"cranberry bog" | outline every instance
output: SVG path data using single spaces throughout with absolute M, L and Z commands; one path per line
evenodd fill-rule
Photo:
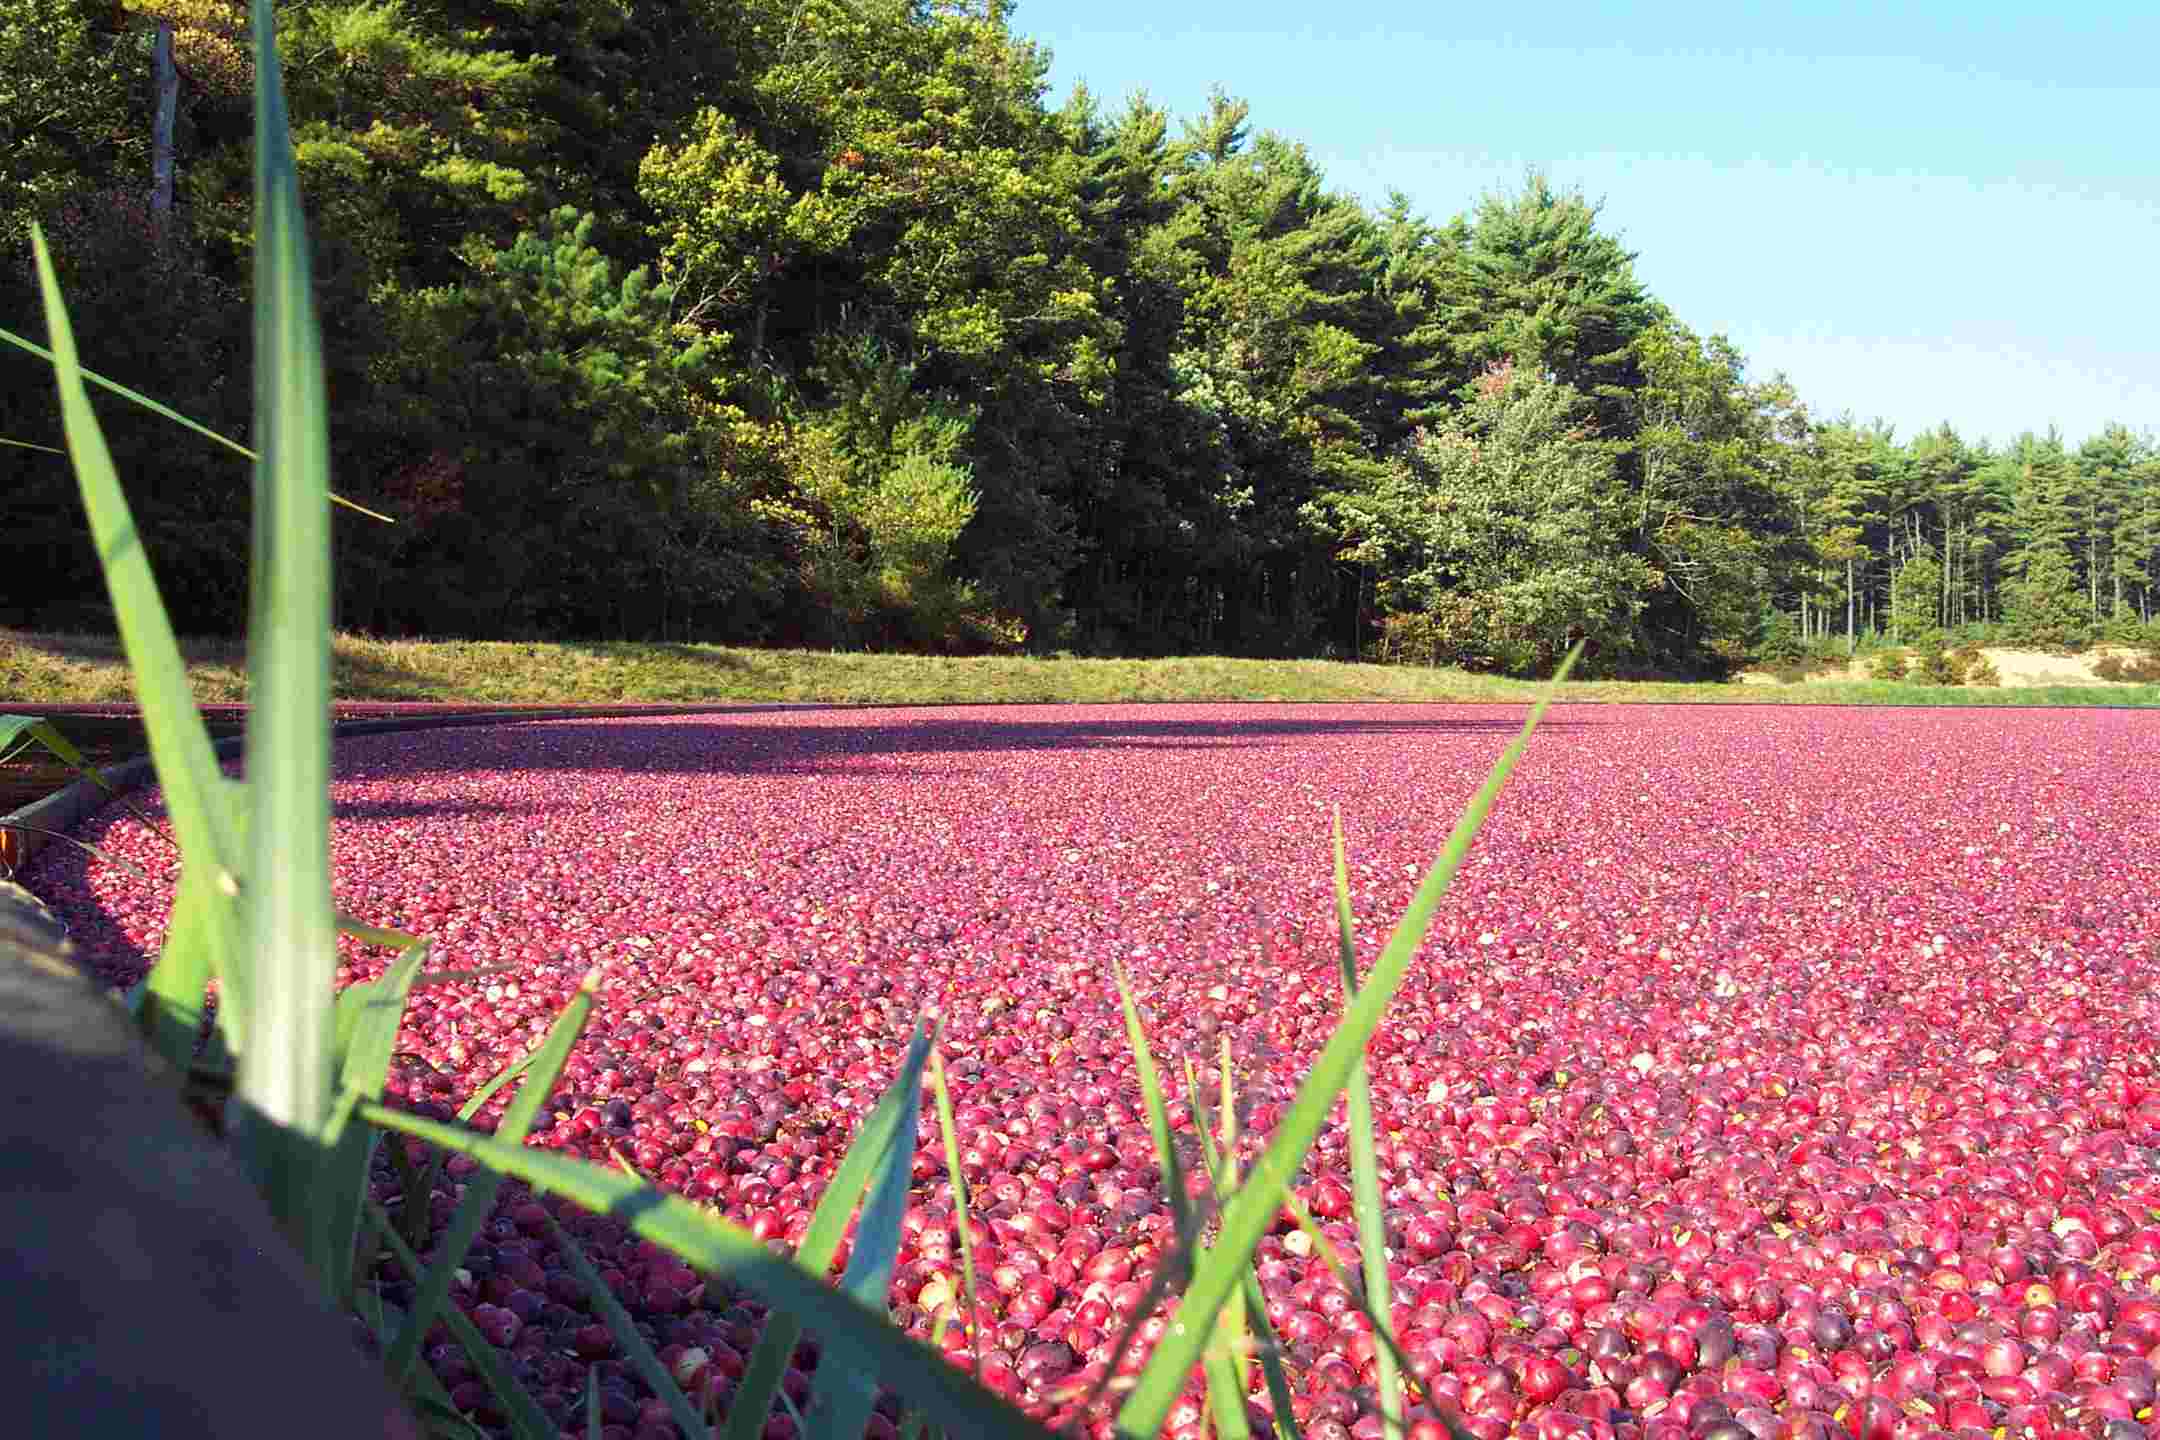
M 1395 1320 L 1425 1434 L 1446 1414 L 1480 1438 L 1911 1440 L 1927 1435 L 2160 1437 L 2160 1002 L 2153 997 L 2160 890 L 2160 733 L 2136 711 L 1555 706 L 1490 816 L 1369 1053 Z M 608 967 L 592 1020 L 531 1142 L 635 1170 L 789 1245 L 923 1014 L 941 1021 L 981 1295 L 967 1314 L 945 1156 L 927 1097 L 891 1307 L 897 1321 L 1050 1421 L 1105 1432 L 1110 1403 L 1084 1408 L 1173 1233 L 1115 985 L 1122 965 L 1165 1073 L 1232 1067 L 1243 1151 L 1259 1147 L 1342 1010 L 1328 827 L 1341 810 L 1361 960 L 1368 962 L 1521 716 L 1514 707 L 1160 706 L 785 712 L 565 721 L 351 737 L 337 745 L 333 853 L 340 908 L 436 938 L 438 965 L 493 973 L 414 996 L 390 1086 L 401 1104 L 444 1116 L 537 1039 L 594 963 Z M 764 1316 L 619 1226 L 510 1185 L 462 1274 L 455 1302 L 485 1325 L 553 1416 L 582 1430 L 589 1374 L 616 1440 L 675 1433 L 550 1243 L 552 1216 L 578 1238 L 681 1382 L 724 1408 Z M 1288 1213 L 1259 1249 L 1258 1276 L 1305 1436 L 1378 1435 L 1371 1322 Z M 148 883 L 70 846 L 44 850 L 27 874 L 104 980 L 135 980 L 160 942 L 174 860 L 158 827 L 109 805 L 75 833 L 161 878 Z M 1341 1109 L 1295 1185 L 1335 1250 L 1358 1250 Z M 428 1352 L 461 1408 L 499 1422 L 454 1346 Z M 345 937 L 339 983 L 374 978 L 391 958 Z M 818 1352 L 805 1341 L 784 1388 L 799 1401 Z M 1200 1433 L 1197 1387 L 1171 1429 Z M 1174 1103 L 1172 1124 L 1197 1146 L 1192 1107 Z M 430 1202 L 443 1221 L 464 1161 Z

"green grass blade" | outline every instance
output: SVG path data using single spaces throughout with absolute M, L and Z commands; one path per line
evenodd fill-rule
M 929 1047 L 929 1038 L 917 1024 L 901 1064 L 901 1073 L 883 1093 L 849 1146 L 810 1216 L 810 1225 L 794 1261 L 813 1276 L 826 1276 L 847 1232 L 847 1223 L 870 1184 L 870 1176 L 903 1124 L 912 1129 L 916 1115 L 916 1092 L 907 1086 L 907 1070 L 915 1065 L 917 1047 Z M 760 1435 L 802 1331 L 793 1315 L 770 1315 L 734 1392 L 734 1403 L 728 1412 L 728 1440 L 756 1440 Z
M 330 567 L 328 410 L 306 232 L 283 92 L 271 0 L 252 5 L 255 68 L 254 431 L 259 450 L 254 472 L 249 638 L 250 694 L 246 744 L 250 824 L 249 867 L 240 905 L 251 994 L 242 1027 L 230 1139 L 264 1196 L 320 1275 L 339 1264 L 314 1219 L 324 1183 L 323 1132 L 334 1090 L 332 999 L 326 979 L 337 934 L 330 884 Z
M 919 1025 L 913 1035 L 899 1075 L 876 1104 L 822 1193 L 794 1262 L 820 1280 L 827 1275 L 849 1222 L 870 1183 L 873 1173 L 903 1124 L 913 1129 L 917 1100 L 906 1078 L 917 1051 L 930 1043 Z M 779 1391 L 787 1364 L 801 1336 L 801 1326 L 791 1315 L 772 1313 L 738 1384 L 726 1429 L 727 1440 L 756 1440 Z
M 238 822 L 224 795 L 225 780 L 188 682 L 186 667 L 104 439 L 85 392 L 72 331 L 42 232 L 33 226 L 33 242 L 64 426 L 92 538 L 106 581 L 143 718 L 146 738 L 183 857 L 226 900 L 237 894 L 242 867 Z M 229 903 L 199 905 L 183 919 L 196 928 L 187 938 L 197 954 L 215 957 L 237 953 L 241 933 L 237 908 Z
M 482 1170 L 472 1175 L 438 1249 L 438 1262 L 415 1293 L 412 1324 L 384 1364 L 393 1384 L 403 1386 L 418 1361 L 422 1339 L 447 1300 L 453 1272 L 483 1226 L 499 1192 L 503 1176 L 498 1171 Z M 553 1090 L 590 1013 L 602 972 L 597 968 L 589 972 L 535 1054 L 523 1084 L 506 1107 L 496 1133 L 504 1143 L 521 1149 L 540 1109 Z M 474 1139 L 473 1132 L 459 1129 L 448 1132 L 464 1141 Z M 360 1113 L 373 1117 L 373 1106 L 363 1106 Z M 478 1112 L 477 1100 L 464 1118 Z M 472 1153 L 465 1145 L 448 1147 Z
M 1044 1437 L 1049 1435 L 1013 1406 L 970 1380 L 930 1349 L 893 1328 L 882 1304 L 874 1308 L 833 1288 L 791 1260 L 776 1255 L 750 1232 L 721 1220 L 689 1202 L 614 1171 L 546 1151 L 464 1132 L 388 1107 L 367 1104 L 360 1113 L 375 1124 L 469 1154 L 480 1163 L 623 1222 L 640 1237 L 664 1247 L 705 1273 L 722 1276 L 827 1338 L 845 1334 L 871 1358 L 873 1375 L 908 1401 L 944 1418 L 953 1432 L 980 1437 Z
M 916 1126 L 898 1125 L 876 1163 L 840 1288 L 873 1312 L 883 1316 L 902 1237 L 902 1220 L 911 1188 Z M 875 1401 L 876 1357 L 863 1349 L 852 1332 L 845 1329 L 824 1336 L 826 1351 L 818 1367 L 812 1390 L 813 1435 L 836 1440 L 859 1440 Z M 902 1112 L 911 1118 L 918 1112 L 924 1066 L 930 1046 L 926 1040 L 911 1045 L 893 1089 L 904 1097 Z
M 82 379 L 100 386 L 237 453 L 252 462 L 257 459 L 256 453 L 246 446 L 208 428 L 151 398 L 88 369 L 79 369 Z M 0 327 L 0 339 L 49 361 L 55 361 L 54 352 L 6 329 Z M 386 524 L 395 524 L 395 519 L 332 493 L 328 498 L 333 503 Z M 11 444 L 39 450 L 51 450 L 46 446 L 16 441 L 0 441 L 0 444 Z M 56 455 L 65 452 L 52 450 Z
M 417 1385 L 403 1397 L 416 1416 L 430 1423 L 425 1433 L 465 1440 L 485 1440 L 478 1428 L 455 1409 L 447 1390 L 431 1370 L 423 1368 L 416 1377 Z M 371 1285 L 355 1292 L 358 1306 L 377 1341 L 378 1350 L 386 1350 L 406 1317 L 396 1307 L 386 1304 Z M 371 1231 L 375 1223 L 372 1217 L 368 1217 Z
M 429 954 L 430 944 L 424 941 L 407 948 L 380 979 L 346 988 L 334 1001 L 335 1035 L 332 1058 L 340 1093 L 322 1133 L 312 1225 L 322 1266 L 321 1277 L 330 1294 L 341 1294 L 351 1278 L 369 1169 L 378 1135 L 368 1125 L 350 1123 L 358 1099 L 380 1099 L 413 980 Z
M 1192 1230 L 1192 1214 L 1181 1161 L 1172 1137 L 1160 1080 L 1131 991 L 1129 981 L 1120 963 L 1113 970 L 1120 996 L 1128 1038 L 1134 1054 L 1137 1078 L 1147 1110 L 1150 1128 L 1178 1234 L 1185 1235 Z
M 1373 1326 L 1375 1340 L 1381 1354 L 1386 1355 L 1405 1372 L 1412 1367 L 1409 1358 L 1401 1349 L 1392 1329 L 1374 1309 L 1370 1297 L 1353 1282 L 1347 1261 L 1320 1229 L 1308 1209 L 1293 1195 L 1285 1197 L 1285 1204 L 1327 1269 Z
M 12 759 L 15 749 L 33 744 L 41 745 L 77 775 L 90 780 L 110 793 L 114 788 L 99 770 L 89 766 L 81 751 L 51 722 L 39 717 L 16 715 L 0 715 L 0 760 Z
M 1289 1191 L 1289 1180 L 1312 1145 L 1401 982 L 1460 863 L 1561 682 L 1571 668 L 1579 647 L 1570 655 L 1478 792 L 1472 797 L 1357 996 L 1343 1016 L 1246 1181 L 1223 1209 L 1218 1242 L 1187 1288 L 1179 1312 L 1191 1319 L 1165 1335 L 1117 1416 L 1117 1433 L 1132 1438 L 1158 1435 L 1211 1330 L 1195 1319 L 1218 1312 Z
M 956 1121 L 942 1061 L 941 1051 L 933 1050 L 931 1062 L 932 1087 L 938 1112 L 948 1174 L 954 1197 L 956 1230 L 961 1254 L 964 1294 L 967 1309 L 972 1373 L 981 1374 L 981 1338 L 975 1318 L 978 1312 L 978 1290 L 969 1220 L 967 1185 L 962 1164 Z
M 1248 1440 L 1250 1429 L 1243 1384 L 1233 1339 L 1239 1327 L 1229 1327 L 1225 1323 L 1233 1306 L 1226 1306 L 1223 1317 L 1219 1317 L 1203 1354 L 1203 1361 L 1208 1407 L 1216 1435 L 1226 1440 Z M 1241 1292 L 1233 1292 L 1234 1302 L 1241 1303 Z
M 440 1179 L 447 1156 L 441 1151 L 432 1151 L 424 1170 L 417 1169 L 406 1177 L 405 1190 L 409 1198 L 417 1197 L 418 1208 L 412 1213 L 407 1239 L 416 1246 L 425 1241 L 426 1205 Z M 457 1112 L 459 1123 L 469 1122 L 501 1088 L 526 1073 L 538 1055 L 537 1050 L 510 1062 L 489 1079 Z M 415 987 L 423 982 L 416 980 Z
M 1251 1332 L 1254 1352 L 1268 1389 L 1276 1421 L 1276 1433 L 1290 1440 L 1299 1440 L 1300 1434 L 1293 1413 L 1293 1391 L 1283 1362 L 1280 1342 L 1267 1318 L 1265 1298 L 1253 1269 L 1249 1263 L 1241 1273 L 1238 1293 L 1243 1296 L 1244 1322 Z M 1235 1166 L 1236 1122 L 1228 1035 L 1222 1038 L 1221 1103 L 1226 1145 L 1217 1147 L 1207 1101 L 1201 1092 L 1196 1072 L 1188 1060 L 1186 1068 L 1189 1099 L 1198 1122 L 1203 1163 L 1219 1204 L 1226 1203 L 1237 1182 Z
M 65 457 L 67 453 L 64 449 L 31 442 L 20 441 L 10 438 L 0 437 L 0 446 L 32 450 Z
M 547 1220 L 560 1250 L 587 1289 L 602 1320 L 631 1365 L 667 1407 L 685 1437 L 698 1437 L 707 1434 L 702 1416 L 683 1393 L 674 1378 L 636 1329 L 635 1323 L 569 1233 L 550 1215 Z
M 559 1431 L 529 1394 L 517 1382 L 503 1358 L 462 1311 L 450 1306 L 441 1316 L 454 1337 L 466 1352 L 482 1381 L 497 1398 L 515 1440 L 559 1440 Z M 417 1284 L 422 1280 L 421 1263 L 379 1206 L 371 1200 L 366 1203 L 373 1230 L 391 1250 L 410 1280 Z M 423 1335 L 430 1325 L 408 1316 L 399 1334 L 399 1344 Z M 437 1270 L 454 1269 L 454 1260 L 444 1259 Z
M 598 1389 L 597 1368 L 588 1370 L 585 1392 L 586 1440 L 602 1440 L 603 1431 L 601 1401 Z M 685 1432 L 694 1436 L 700 1432 L 697 1428 Z
M 419 942 L 422 938 L 398 929 L 374 926 L 339 911 L 334 916 L 339 932 L 350 936 L 366 944 L 395 949 L 401 951 Z
M 0 829 L 40 835 L 69 845 L 104 863 L 119 869 L 142 883 L 150 883 L 152 876 L 128 860 L 99 846 L 78 839 L 63 832 L 20 822 L 0 821 Z
M 1361 1053 L 1350 1074 L 1347 1114 L 1354 1212 L 1357 1218 L 1365 1297 L 1378 1327 L 1392 1335 L 1392 1305 L 1385 1249 L 1385 1232 L 1368 1067 Z M 1333 819 L 1333 854 L 1340 955 L 1346 1005 L 1355 999 L 1358 987 L 1352 903 L 1339 807 Z M 1385 1440 L 1402 1440 L 1406 1428 L 1402 1380 L 1391 1345 L 1382 1345 L 1376 1358 L 1376 1387 Z

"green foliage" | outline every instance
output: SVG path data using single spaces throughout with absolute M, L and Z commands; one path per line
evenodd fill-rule
M 1473 402 L 1436 431 L 1423 432 L 1369 488 L 1337 500 L 1338 523 L 1360 539 L 1344 555 L 1381 573 L 1376 595 L 1384 611 L 1430 616 L 1436 654 L 1457 662 L 1519 674 L 1550 666 L 1575 638 L 1623 648 L 1654 576 L 1648 564 L 1625 547 L 1626 501 L 1609 448 L 1582 430 L 1582 399 L 1568 386 L 1503 366 L 1485 377 Z
M 407 463 L 386 501 L 409 518 L 394 536 L 361 536 L 432 578 L 426 587 L 348 592 L 347 611 L 444 632 L 528 634 L 664 628 L 697 614 L 725 610 L 739 595 L 771 585 L 771 541 L 759 542 L 749 504 L 725 466 L 731 441 L 727 412 L 712 396 L 718 345 L 675 324 L 671 290 L 637 270 L 624 275 L 590 242 L 595 220 L 565 207 L 503 249 L 476 242 L 466 248 L 470 277 L 459 285 L 387 295 L 398 368 L 379 371 L 395 404 Z
M 2060 650 L 2080 650 L 2091 639 L 2093 616 L 2077 581 L 2068 549 L 2060 543 L 2040 543 L 2026 551 L 2022 575 L 2011 589 L 2007 617 L 2010 635 L 2020 643 Z
M 1915 652 L 1907 678 L 1916 683 L 1940 685 L 1957 685 L 1965 678 L 1966 663 L 1956 654 L 1946 650 L 1943 632 L 1938 628 L 1930 628 L 1920 632 L 1915 639 Z
M 1943 572 L 1932 548 L 1923 544 L 1896 572 L 1891 584 L 1891 628 L 1893 636 L 1902 641 L 1921 644 L 1930 633 L 1936 635 L 1938 650 L 1940 625 L 1939 604 Z
M 1896 648 L 1884 648 L 1873 656 L 1869 664 L 1869 674 L 1873 679 L 1892 682 L 1904 680 L 1908 673 L 1908 661 L 1904 651 Z
M 1808 653 L 1792 616 L 1774 608 L 1763 611 L 1754 655 L 1760 663 L 1774 666 L 1795 664 Z
M 339 615 L 374 632 L 645 637 L 968 649 L 1026 644 L 1107 654 L 1355 655 L 1391 613 L 1446 616 L 1444 649 L 1513 670 L 1549 663 L 1551 621 L 1611 598 L 1601 654 L 1665 674 L 1719 674 L 1751 658 L 1765 606 L 1789 613 L 1804 644 L 2014 619 L 2032 634 L 2073 635 L 2065 595 L 2123 639 L 2153 616 L 2160 563 L 2160 449 L 2121 424 L 2068 451 L 2054 434 L 1977 447 L 1945 428 L 1897 442 L 1883 424 L 1816 423 L 1782 381 L 1756 382 L 1729 341 L 1692 332 L 1650 295 L 1595 204 L 1535 173 L 1452 219 L 1421 217 L 1399 193 L 1371 207 L 1335 191 L 1310 152 L 1220 91 L 1185 121 L 1140 94 L 1107 111 L 1084 89 L 1046 105 L 1047 54 L 1011 29 L 1010 6 L 887 0 L 728 0 L 472 8 L 375 0 L 289 0 L 278 12 L 297 55 L 288 102 L 296 170 L 320 220 L 311 255 L 341 489 L 396 517 L 396 530 L 338 524 Z M 148 15 L 26 0 L 0 18 L 0 321 L 27 330 L 38 306 L 20 242 L 40 218 L 99 370 L 232 434 L 246 430 L 253 62 L 234 0 L 175 0 L 177 201 L 168 219 L 149 208 Z M 1402 538 L 1404 452 L 1475 421 L 1481 376 L 1509 361 L 1575 392 L 1583 441 L 1608 447 L 1611 475 L 1569 519 L 1625 576 L 1564 574 L 1545 595 L 1467 583 Z M 234 473 L 135 416 L 112 416 L 108 443 L 177 624 L 193 632 L 237 632 L 248 605 L 229 558 L 244 542 Z M 105 628 L 90 545 L 55 457 L 59 419 L 42 384 L 0 383 L 0 473 L 11 521 L 0 539 L 0 622 Z M 895 416 L 959 429 L 931 439 L 862 423 Z M 846 483 L 822 476 L 813 429 L 836 443 Z
M 147 59 L 132 37 L 99 32 L 91 26 L 92 9 L 74 0 L 12 0 L 0 13 L 0 253 L 11 264 L 24 254 L 33 221 L 52 224 L 67 201 L 85 202 L 114 172 L 148 173 L 148 133 L 131 118 L 134 70 Z

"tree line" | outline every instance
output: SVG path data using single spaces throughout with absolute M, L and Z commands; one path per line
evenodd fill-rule
M 1437 223 L 1396 193 L 1374 208 L 1332 189 L 1306 149 L 1221 92 L 1183 120 L 1148 98 L 1048 97 L 1045 52 L 1013 28 L 1002 0 L 297 0 L 278 6 L 299 164 L 314 226 L 339 492 L 396 519 L 338 518 L 339 623 L 382 633 L 1150 654 L 1379 655 L 1533 671 L 1585 636 L 1606 668 L 1717 674 L 1782 636 L 1820 645 L 1962 625 L 2002 626 L 2055 643 L 2151 621 L 2160 544 L 2160 446 L 2119 425 L 2075 448 L 2032 434 L 2003 449 L 1810 416 L 1802 398 L 1650 295 L 1595 204 L 1538 176 Z M 0 23 L 0 325 L 42 339 L 28 231 L 43 224 L 91 366 L 237 438 L 249 415 L 250 91 L 244 8 L 230 0 L 11 0 Z M 178 624 L 207 633 L 242 625 L 246 481 L 235 456 L 122 404 L 98 404 Z M 105 620 L 65 461 L 50 387 L 33 357 L 10 351 L 1 367 L 0 624 L 94 627 Z

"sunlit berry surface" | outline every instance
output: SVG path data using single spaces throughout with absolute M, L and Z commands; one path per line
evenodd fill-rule
M 1704 1440 L 1961 1435 L 2155 1437 L 2160 1335 L 2160 723 L 2127 711 L 1556 706 L 1470 855 L 1371 1052 L 1397 1328 L 1430 1416 L 1445 1409 L 1476 1433 Z M 926 1107 L 892 1311 L 925 1339 L 944 1310 L 951 1356 L 1048 1419 L 1099 1428 L 1108 1410 L 1077 1414 L 1169 1237 L 1169 1219 L 1117 1009 L 1113 964 L 1132 975 L 1159 1060 L 1216 1071 L 1227 1040 L 1246 1148 L 1263 1143 L 1341 1010 L 1328 832 L 1341 808 L 1362 959 L 1369 962 L 1522 713 L 1509 707 L 1163 707 L 818 711 L 559 723 L 351 739 L 337 746 L 335 892 L 348 913 L 436 937 L 435 967 L 501 972 L 416 995 L 392 1078 L 399 1097 L 446 1113 L 537 1039 L 587 969 L 607 965 L 599 1007 L 533 1142 L 637 1169 L 782 1243 L 792 1239 L 921 1018 L 940 1020 L 973 1197 L 982 1300 L 965 1310 L 942 1147 Z M 613 1440 L 674 1433 L 553 1252 L 539 1204 L 511 1185 L 457 1295 L 566 1425 L 595 1365 Z M 1258 1271 L 1308 1436 L 1373 1435 L 1371 1326 L 1287 1220 L 1262 1244 Z M 595 1219 L 573 1225 L 684 1383 L 724 1407 L 763 1317 L 756 1307 Z M 171 852 L 151 827 L 114 805 L 78 832 L 159 876 L 152 885 L 61 846 L 31 873 L 106 980 L 139 976 L 170 898 Z M 1356 1246 L 1340 1108 L 1298 1184 L 1346 1255 Z M 429 1354 L 459 1404 L 500 1420 L 453 1346 Z M 340 982 L 372 977 L 390 957 L 346 943 Z M 801 1395 L 818 1353 L 806 1342 L 787 1383 Z

